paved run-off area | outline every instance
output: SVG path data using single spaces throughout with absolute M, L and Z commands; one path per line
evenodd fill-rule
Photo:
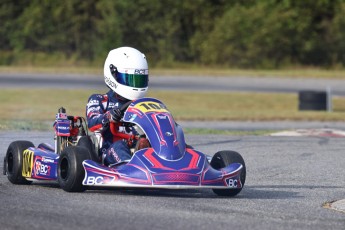
M 337 200 L 344 199 L 345 183 L 345 160 L 344 155 L 345 143 L 343 138 L 329 137 L 311 137 L 305 136 L 295 137 L 210 135 L 186 135 L 186 141 L 200 151 L 211 154 L 224 149 L 239 151 L 245 159 L 247 170 L 247 178 L 245 186 L 241 193 L 232 199 L 219 197 L 209 190 L 180 190 L 176 191 L 166 190 L 90 190 L 83 193 L 68 193 L 63 191 L 54 183 L 36 182 L 32 185 L 17 186 L 10 183 L 5 176 L 0 176 L 0 229 L 41 228 L 48 225 L 50 229 L 108 229 L 112 228 L 127 229 L 223 229 L 229 228 L 252 229 L 345 229 L 345 213 L 328 208 L 333 206 L 338 207 Z M 36 145 L 42 142 L 53 143 L 53 134 L 49 132 L 12 132 L 0 132 L 0 157 L 3 157 L 10 142 L 18 139 L 30 140 Z

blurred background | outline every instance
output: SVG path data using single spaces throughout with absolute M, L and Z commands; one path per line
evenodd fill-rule
M 345 63 L 345 2 L 341 0 L 305 0 L 301 1 L 291 0 L 195 0 L 191 1 L 169 0 L 137 0 L 133 1 L 119 0 L 114 1 L 102 0 L 61 0 L 57 1 L 43 0 L 0 0 L 0 46 L 1 52 L 0 65 L 58 65 L 77 64 L 98 65 L 103 63 L 106 54 L 112 48 L 126 45 L 136 47 L 148 56 L 152 67 L 169 67 L 179 64 L 192 64 L 238 68 L 281 68 L 301 66 L 312 66 L 326 68 L 342 68 Z
M 132 0 L 61 0 L 57 1 L 45 0 L 0 0 L 0 81 L 1 85 L 0 101 L 6 112 L 0 115 L 2 129 L 8 128 L 8 120 L 50 120 L 60 105 L 68 106 L 71 112 L 84 115 L 84 106 L 89 95 L 100 89 L 94 79 L 103 86 L 103 63 L 109 50 L 122 46 L 134 47 L 145 53 L 149 60 L 151 90 L 149 96 L 158 97 L 165 101 L 178 120 L 223 121 L 302 121 L 323 121 L 340 122 L 344 121 L 345 103 L 345 71 L 345 1 L 341 0 L 230 0 Z M 326 111 L 300 111 L 299 91 L 304 90 L 325 91 L 330 98 L 323 99 L 332 107 Z M 70 87 L 73 78 L 75 84 L 79 81 L 89 82 L 90 87 L 77 86 L 78 90 L 65 86 L 57 87 L 57 83 L 65 81 Z M 49 78 L 55 80 L 40 86 L 41 82 Z M 61 73 L 72 73 L 76 74 L 61 78 Z M 80 73 L 89 73 L 79 80 Z M 45 75 L 37 75 L 43 68 Z M 18 113 L 18 108 L 22 108 L 23 112 Z M 30 99 L 23 102 L 21 98 Z M 49 73 L 59 74 L 53 76 Z

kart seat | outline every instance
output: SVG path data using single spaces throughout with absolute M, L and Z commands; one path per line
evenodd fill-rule
M 90 136 L 82 136 L 78 141 L 77 146 L 79 146 L 87 148 L 90 152 L 90 156 L 91 160 L 92 160 L 99 163 L 101 162 L 101 158 L 98 153 L 99 148 L 97 140 L 96 141 L 92 135 Z

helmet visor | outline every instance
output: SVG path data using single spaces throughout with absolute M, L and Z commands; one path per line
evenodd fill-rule
M 115 76 L 114 76 L 117 82 L 123 85 L 124 85 L 137 88 L 144 88 L 148 86 L 148 76 L 146 73 L 145 75 L 141 74 L 135 74 L 121 73 L 117 71 L 116 70 Z

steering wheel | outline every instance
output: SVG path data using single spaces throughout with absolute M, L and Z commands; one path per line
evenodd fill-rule
M 121 114 L 125 114 L 124 113 L 132 102 L 131 100 L 127 102 L 120 107 Z
M 113 135 L 116 136 L 122 137 L 122 134 L 117 132 L 119 124 L 117 123 L 110 122 L 110 130 Z M 132 102 L 133 101 L 129 101 L 127 102 L 120 107 L 120 110 L 122 115 L 123 117 L 123 115 L 129 106 Z M 133 125 L 130 123 L 122 122 L 123 127 L 124 126 L 128 126 L 129 127 Z M 125 137 L 124 135 L 123 137 Z

